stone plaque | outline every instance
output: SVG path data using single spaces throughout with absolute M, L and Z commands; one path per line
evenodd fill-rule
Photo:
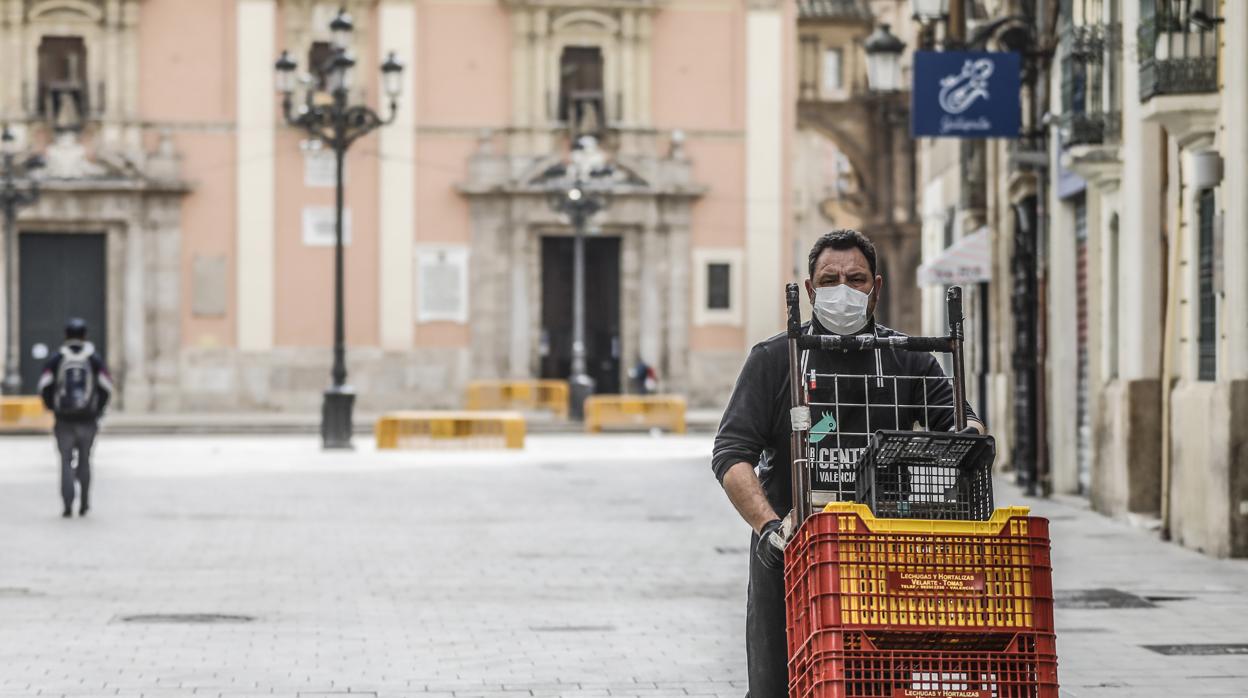
M 336 158 L 333 150 L 325 147 L 304 146 L 304 182 L 306 187 L 313 188 L 331 188 L 336 186 Z M 344 185 L 347 179 L 346 168 L 344 164 Z
M 225 255 L 194 255 L 192 262 L 192 314 L 197 317 L 220 317 L 226 315 L 227 295 L 227 261 Z
M 424 248 L 417 250 L 417 318 L 419 322 L 447 321 L 467 323 L 468 263 L 468 249 L 464 247 L 449 246 Z
M 336 214 L 334 206 L 308 206 L 303 208 L 302 215 L 302 237 L 304 245 L 313 246 L 333 246 L 335 242 L 335 218 Z M 343 246 L 349 246 L 351 241 L 351 212 L 348 207 L 343 213 Z

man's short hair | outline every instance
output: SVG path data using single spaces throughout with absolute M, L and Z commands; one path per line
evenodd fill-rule
M 809 275 L 813 280 L 816 262 L 825 249 L 844 250 L 856 248 L 862 252 L 868 263 L 871 274 L 876 276 L 877 264 L 877 259 L 875 246 L 868 237 L 856 230 L 846 228 L 834 230 L 823 235 L 814 243 L 808 258 Z

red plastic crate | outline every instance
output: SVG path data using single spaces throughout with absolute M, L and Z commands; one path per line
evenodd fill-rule
M 948 633 L 878 633 L 870 631 L 826 631 L 816 637 L 815 648 L 790 664 L 790 698 L 1058 698 L 1057 665 L 1053 634 L 1038 633 L 988 634 Z M 975 649 L 975 643 L 990 649 Z
M 1022 514 L 1026 509 L 1001 509 L 988 522 L 875 519 L 864 505 L 839 503 L 809 518 L 786 549 L 786 611 L 790 659 L 800 655 L 812 637 L 824 630 L 869 630 L 996 633 L 1025 632 L 1052 633 L 1054 629 L 1048 521 Z

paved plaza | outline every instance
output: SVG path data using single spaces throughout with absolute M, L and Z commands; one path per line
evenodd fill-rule
M 322 453 L 313 437 L 106 437 L 97 448 L 93 511 L 87 519 L 62 520 L 51 439 L 19 436 L 0 441 L 0 696 L 147 697 L 504 696 L 743 696 L 744 684 L 743 618 L 748 534 L 713 480 L 708 463 L 710 437 L 539 435 L 521 452 L 377 453 L 363 437 L 354 453 Z M 1147 532 L 1091 514 L 1074 501 L 1026 502 L 1053 519 L 1055 575 L 1060 592 L 1110 588 L 1141 597 L 1152 607 L 1122 609 L 1058 608 L 1062 693 L 1064 697 L 1248 696 L 1248 655 L 1168 656 L 1142 646 L 1248 642 L 1248 562 L 1215 560 L 1159 542 Z M 1019 503 L 1018 495 L 1003 486 L 1000 503 Z

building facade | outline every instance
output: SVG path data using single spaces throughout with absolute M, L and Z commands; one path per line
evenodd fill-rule
M 1085 0 L 1064 6 L 1065 51 L 1061 69 L 1054 74 L 1053 112 L 1062 116 L 1052 155 L 1053 229 L 1049 238 L 1050 326 L 1068 331 L 1050 333 L 1050 365 L 1076 363 L 1078 371 L 1050 373 L 1054 487 L 1088 494 L 1096 508 L 1110 514 L 1139 513 L 1160 516 L 1163 533 L 1181 544 L 1220 556 L 1248 556 L 1248 365 L 1248 286 L 1244 282 L 1248 266 L 1248 143 L 1242 125 L 1248 113 L 1248 5 L 1217 0 L 1178 3 L 1165 0 Z M 1072 402 L 1087 406 L 1062 413 L 1055 406 Z
M 26 388 L 68 313 L 85 315 L 119 378 L 120 404 L 125 411 L 314 410 L 328 381 L 332 335 L 333 154 L 284 122 L 273 86 L 273 61 L 286 48 L 305 71 L 328 49 L 330 20 L 342 4 L 353 17 L 357 80 L 350 97 L 383 111 L 377 66 L 391 50 L 408 66 L 395 121 L 353 145 L 346 162 L 346 333 L 350 376 L 362 410 L 458 405 L 469 379 L 566 377 L 570 360 L 571 227 L 548 206 L 540 174 L 564 158 L 576 135 L 596 135 L 619 171 L 609 208 L 595 219 L 588 244 L 587 349 L 600 392 L 625 391 L 625 373 L 639 360 L 657 368 L 661 389 L 689 395 L 693 404 L 716 404 L 727 396 L 748 346 L 782 329 L 783 285 L 793 270 L 790 150 L 793 146 L 795 8 L 775 0 L 258 0 L 0 0 L 0 54 L 12 71 L 0 85 L 0 119 L 12 125 L 22 146 L 46 155 L 42 199 L 19 217 L 18 339 Z M 319 99 L 320 79 L 309 74 L 303 86 Z
M 1246 410 L 1248 339 L 1248 141 L 1241 126 L 1248 113 L 1248 4 L 1215 0 L 1079 0 L 1012 2 L 969 3 L 972 24 L 1014 15 L 1026 20 L 1033 53 L 1024 63 L 1023 130 L 1018 139 L 973 143 L 946 141 L 920 144 L 920 161 L 925 261 L 935 261 L 951 243 L 984 225 L 989 236 L 993 275 L 987 286 L 987 415 L 998 444 L 999 463 L 1035 493 L 1078 494 L 1107 515 L 1156 518 L 1164 537 L 1217 556 L 1248 556 L 1248 414 Z M 934 331 L 942 320 L 935 292 L 924 304 L 926 330 Z M 953 230 L 939 240 L 938 231 L 952 220 Z M 989 39 L 989 50 L 1010 49 Z

